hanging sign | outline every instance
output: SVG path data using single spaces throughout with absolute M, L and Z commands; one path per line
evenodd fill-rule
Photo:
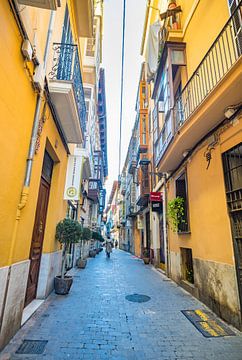
M 154 202 L 156 201 L 152 202 L 151 201 L 151 206 L 152 212 L 156 212 L 161 213 L 162 211 L 162 202 L 158 201 L 160 202 Z
M 162 193 L 160 192 L 150 192 L 150 201 L 153 202 L 161 202 L 162 200 Z
M 83 158 L 84 157 L 80 156 L 69 155 L 68 158 L 68 163 L 67 167 L 66 180 L 64 194 L 64 200 L 79 200 L 80 198 L 80 188 L 81 178 L 82 168 Z

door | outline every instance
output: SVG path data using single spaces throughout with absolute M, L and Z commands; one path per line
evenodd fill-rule
M 223 154 L 223 163 L 227 204 L 230 217 L 233 242 L 237 277 L 240 300 L 241 310 L 242 308 L 242 143 L 239 144 Z
M 150 254 L 150 213 L 148 213 L 150 212 L 146 213 L 145 218 L 146 216 L 146 247 Z
M 165 264 L 165 254 L 164 239 L 163 222 L 163 216 L 160 217 L 159 227 L 160 243 L 160 263 Z
M 46 151 L 44 158 L 42 173 L 40 184 L 38 197 L 35 218 L 30 251 L 30 266 L 26 292 L 25 305 L 26 306 L 36 297 L 36 293 L 38 284 L 38 280 L 40 264 L 44 235 L 46 220 L 47 211 L 49 198 L 50 186 L 51 174 L 52 176 L 53 161 Z

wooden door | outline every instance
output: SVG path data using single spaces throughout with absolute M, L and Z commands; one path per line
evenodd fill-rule
M 50 188 L 51 174 L 52 176 L 53 161 L 46 151 L 44 159 L 42 173 L 39 190 L 33 231 L 30 252 L 30 266 L 26 294 L 25 303 L 26 307 L 36 296 L 41 258 L 45 227 L 49 196 Z

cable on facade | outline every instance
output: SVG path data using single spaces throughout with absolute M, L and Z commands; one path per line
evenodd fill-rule
M 126 0 L 123 0 L 123 18 L 122 37 L 122 56 L 121 75 L 121 86 L 120 105 L 120 110 L 119 137 L 119 170 L 118 175 L 120 175 L 121 169 L 121 155 L 122 135 L 122 127 L 123 107 L 123 88 L 124 68 L 124 52 L 125 32 L 125 25 L 126 5 Z

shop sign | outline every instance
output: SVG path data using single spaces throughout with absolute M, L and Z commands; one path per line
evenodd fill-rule
M 80 187 L 81 179 L 83 156 L 78 156 L 70 155 L 69 154 L 68 159 L 65 188 L 64 193 L 64 200 L 79 200 L 80 198 Z
M 150 201 L 153 202 L 161 202 L 162 200 L 162 193 L 160 192 L 150 192 Z
M 158 201 L 160 202 L 155 202 L 154 200 L 151 204 L 152 212 L 156 212 L 161 213 L 162 211 L 162 202 Z

